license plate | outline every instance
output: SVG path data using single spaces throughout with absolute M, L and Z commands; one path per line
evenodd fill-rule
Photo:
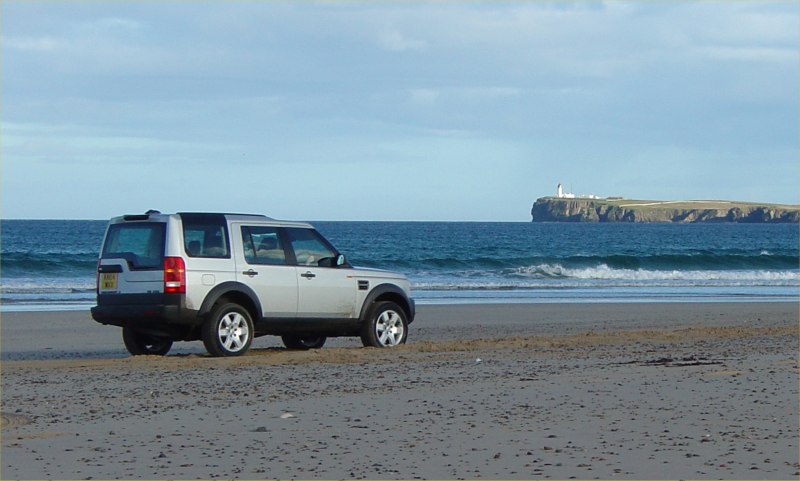
M 118 282 L 118 273 L 102 273 L 100 276 L 100 281 L 99 285 L 101 290 L 117 290 Z

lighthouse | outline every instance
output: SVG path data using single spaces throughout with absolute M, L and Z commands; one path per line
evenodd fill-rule
M 557 197 L 560 198 L 575 198 L 575 195 L 572 193 L 564 193 L 562 184 L 560 182 L 557 187 Z

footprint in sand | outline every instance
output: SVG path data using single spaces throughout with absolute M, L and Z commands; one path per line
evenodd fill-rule
M 31 423 L 32 421 L 29 417 L 22 415 L 6 413 L 0 413 L 0 428 L 4 429 L 11 427 L 19 426 Z

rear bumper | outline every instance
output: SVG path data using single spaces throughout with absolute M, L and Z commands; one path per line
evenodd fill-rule
M 125 327 L 138 327 L 164 325 L 168 325 L 192 327 L 201 323 L 197 311 L 185 308 L 185 297 L 181 294 L 99 294 L 97 298 L 97 306 L 91 308 L 91 313 L 94 320 L 101 324 Z

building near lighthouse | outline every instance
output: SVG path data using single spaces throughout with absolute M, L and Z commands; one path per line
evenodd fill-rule
M 571 192 L 565 192 L 561 183 L 557 184 L 557 193 L 556 197 L 558 198 L 575 199 L 573 198 L 590 199 L 601 199 L 601 197 L 591 194 L 577 196 Z

